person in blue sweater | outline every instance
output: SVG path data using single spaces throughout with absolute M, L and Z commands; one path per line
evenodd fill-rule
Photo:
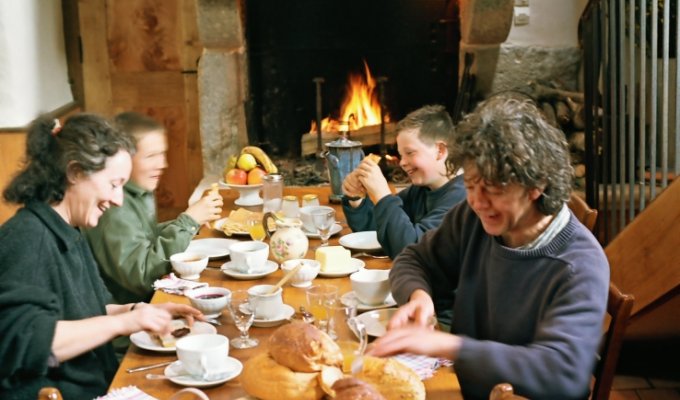
M 453 206 L 465 198 L 465 191 L 460 171 L 455 169 L 448 163 L 449 147 L 454 130 L 453 122 L 444 107 L 439 105 L 429 105 L 413 111 L 397 124 L 397 146 L 401 158 L 400 165 L 410 178 L 412 185 L 396 194 L 392 193 L 377 163 L 369 158 L 364 159 L 357 168 L 346 177 L 343 183 L 343 210 L 352 231 L 367 231 L 376 230 L 378 240 L 387 255 L 394 259 L 407 245 L 417 242 L 425 232 L 439 225 L 445 213 Z
M 456 146 L 451 155 L 454 164 L 463 166 L 468 199 L 448 212 L 438 229 L 430 231 L 416 244 L 407 247 L 395 261 L 390 276 L 392 292 L 400 307 L 388 324 L 388 332 L 375 342 L 369 354 L 380 356 L 408 352 L 452 359 L 465 399 L 486 399 L 495 384 L 510 382 L 518 394 L 534 399 L 587 399 L 606 309 L 609 280 L 609 265 L 602 248 L 590 231 L 577 220 L 567 207 L 573 174 L 563 133 L 549 124 L 533 102 L 500 95 L 487 100 L 457 126 Z M 432 329 L 427 322 L 434 313 L 435 304 L 452 303 L 453 319 L 450 333 Z M 455 299 L 448 297 L 451 288 L 457 288 Z

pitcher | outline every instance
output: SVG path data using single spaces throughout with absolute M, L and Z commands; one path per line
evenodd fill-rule
M 346 176 L 355 169 L 362 160 L 364 156 L 361 142 L 349 140 L 346 135 L 334 141 L 325 144 L 328 149 L 324 154 L 325 158 L 327 159 L 332 191 L 329 199 L 333 202 L 339 202 L 342 198 L 342 184 Z
M 307 237 L 301 229 L 302 223 L 300 219 L 296 218 L 281 218 L 270 212 L 266 212 L 263 218 L 263 225 L 267 234 L 270 238 L 270 252 L 273 258 L 276 262 L 281 263 L 288 260 L 304 258 L 307 252 L 309 243 Z M 270 219 L 274 219 L 277 228 L 273 234 L 270 232 L 268 222 Z

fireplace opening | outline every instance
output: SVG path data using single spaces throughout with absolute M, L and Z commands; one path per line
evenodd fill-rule
M 392 121 L 397 121 L 413 110 L 427 104 L 442 104 L 452 112 L 457 93 L 459 28 L 458 0 L 384 0 L 380 1 L 350 0 L 342 2 L 311 0 L 284 2 L 277 0 L 259 0 L 245 2 L 245 35 L 248 49 L 249 93 L 247 108 L 248 139 L 276 155 L 294 157 L 301 156 L 301 136 L 310 131 L 310 123 L 317 117 L 315 78 L 321 77 L 321 107 L 323 116 L 338 119 L 350 75 L 363 74 L 367 64 L 374 78 L 384 77 L 384 106 Z

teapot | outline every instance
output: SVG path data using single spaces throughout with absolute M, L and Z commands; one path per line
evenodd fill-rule
M 263 217 L 263 226 L 268 237 L 270 237 L 270 253 L 276 262 L 281 263 L 288 260 L 304 258 L 308 250 L 309 242 L 307 237 L 302 230 L 302 221 L 298 218 L 282 218 L 271 212 L 266 212 Z M 272 235 L 268 223 L 270 219 L 274 219 L 276 225 L 276 229 Z
M 324 157 L 329 161 L 327 163 L 330 177 L 332 192 L 330 199 L 331 202 L 340 202 L 343 196 L 342 189 L 342 184 L 346 176 L 357 167 L 364 157 L 361 141 L 353 141 L 348 138 L 348 132 L 343 132 L 341 137 L 334 141 L 324 144 L 329 149 L 324 153 Z

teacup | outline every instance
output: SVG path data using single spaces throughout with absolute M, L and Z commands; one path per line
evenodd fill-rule
M 170 260 L 172 266 L 182 279 L 197 280 L 200 276 L 200 274 L 207 266 L 209 258 L 207 255 L 188 252 L 182 252 L 171 255 Z
M 266 263 L 269 253 L 269 245 L 265 243 L 257 241 L 246 241 L 232 244 L 229 248 L 230 255 L 233 268 L 239 271 L 247 273 L 262 270 Z
M 226 336 L 215 334 L 195 334 L 197 335 L 186 336 L 180 339 L 176 342 L 176 351 L 178 359 L 181 361 L 183 369 L 190 375 L 198 377 L 207 377 L 211 375 L 218 374 L 224 370 L 229 350 L 229 340 Z
M 317 229 L 313 221 L 312 217 L 312 213 L 317 210 L 335 210 L 331 207 L 325 206 L 306 206 L 299 209 L 300 220 L 302 221 L 304 230 L 310 233 L 316 233 Z
M 269 294 L 269 293 L 275 286 L 263 284 L 261 285 L 255 285 L 248 289 L 248 293 L 250 300 L 255 306 L 255 317 L 258 319 L 271 320 L 280 315 L 283 306 L 282 295 L 282 289 L 278 288 L 276 292 Z
M 351 286 L 360 302 L 367 305 L 377 305 L 382 304 L 390 293 L 389 270 L 363 269 L 350 275 Z
M 192 305 L 206 315 L 221 314 L 222 310 L 227 307 L 231 299 L 231 291 L 228 289 L 220 287 L 202 287 L 185 292 L 185 296 L 189 298 Z

